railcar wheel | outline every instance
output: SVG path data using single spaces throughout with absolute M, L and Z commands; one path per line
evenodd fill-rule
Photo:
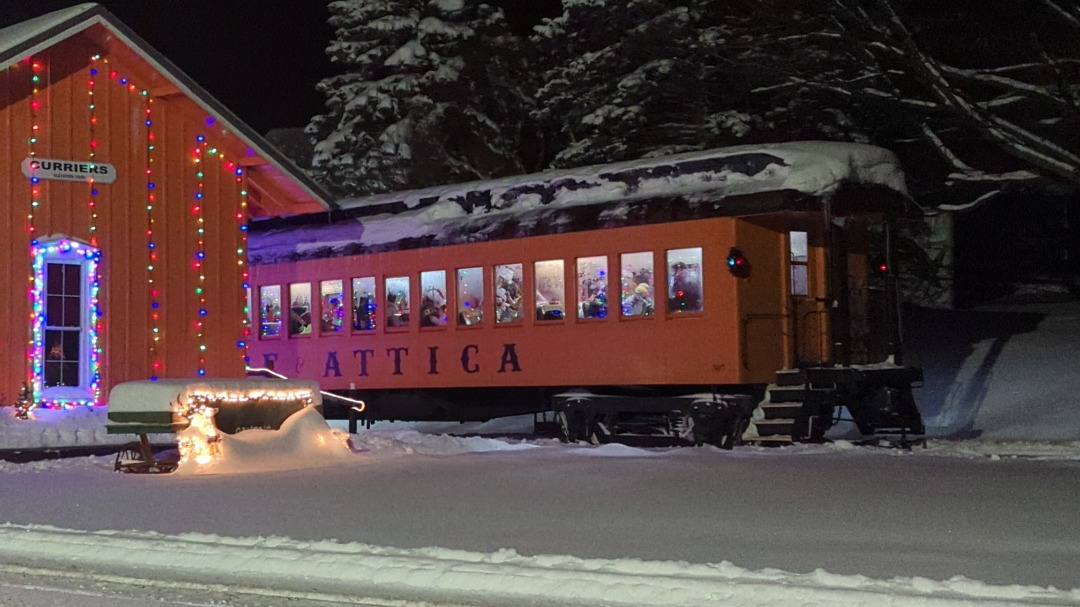
M 597 432 L 598 426 L 596 418 L 586 411 L 574 410 L 558 411 L 557 420 L 561 441 L 569 443 L 583 441 L 596 445 L 600 443 Z

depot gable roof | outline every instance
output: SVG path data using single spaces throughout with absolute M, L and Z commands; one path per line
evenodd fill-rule
M 246 156 L 241 164 L 267 182 L 266 196 L 274 196 L 269 190 L 279 190 L 287 193 L 292 200 L 301 203 L 315 203 L 326 209 L 336 209 L 334 198 L 272 145 L 165 57 L 153 48 L 101 5 L 94 3 L 83 3 L 0 29 L 0 69 L 6 69 L 24 59 L 80 34 L 88 35 L 109 54 L 125 56 L 145 68 L 139 75 L 154 90 L 180 93 L 214 118 L 221 127 L 246 147 Z

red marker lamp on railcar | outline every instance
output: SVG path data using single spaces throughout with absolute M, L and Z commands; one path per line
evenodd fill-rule
M 743 253 L 738 249 L 733 246 L 730 250 L 726 260 L 727 266 L 732 275 L 739 278 L 744 278 L 750 275 L 750 263 Z

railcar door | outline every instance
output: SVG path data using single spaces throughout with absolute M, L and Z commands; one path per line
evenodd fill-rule
M 892 351 L 893 330 L 897 325 L 895 314 L 891 313 L 896 303 L 889 297 L 893 287 L 887 252 L 889 247 L 887 230 L 853 217 L 832 220 L 829 231 L 828 262 L 828 361 L 837 364 L 867 364 L 883 361 Z
M 825 265 L 826 248 L 814 232 L 796 229 L 788 231 L 789 285 L 792 334 L 796 367 L 823 363 L 828 360 L 829 337 L 827 333 L 829 324 L 825 276 Z
M 838 285 L 847 300 L 845 316 L 835 318 L 836 323 L 843 322 L 844 331 L 836 334 L 835 341 L 839 344 L 835 355 L 848 364 L 869 364 L 883 361 L 890 355 L 898 353 L 897 334 L 899 327 L 897 311 L 895 275 L 892 271 L 890 233 L 888 224 L 874 224 L 849 217 L 843 230 L 836 233 L 834 240 L 843 240 L 845 251 L 844 266 L 835 272 L 842 279 Z

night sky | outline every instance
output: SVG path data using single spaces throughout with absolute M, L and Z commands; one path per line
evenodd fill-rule
M 98 0 L 101 4 L 258 132 L 263 133 L 273 128 L 302 126 L 323 109 L 324 96 L 315 90 L 316 82 L 334 72 L 324 51 L 334 35 L 327 23 L 329 0 L 153 0 Z M 524 33 L 543 16 L 553 16 L 559 12 L 558 0 L 491 0 L 493 4 L 504 6 L 513 28 Z M 79 0 L 3 0 L 4 9 L 0 14 L 0 28 L 55 10 L 80 4 Z

